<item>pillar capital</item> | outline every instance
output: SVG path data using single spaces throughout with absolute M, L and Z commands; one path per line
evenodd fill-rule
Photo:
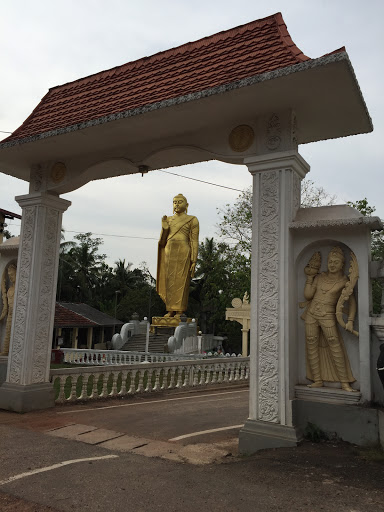
M 309 165 L 299 153 L 295 150 L 289 150 L 287 151 L 279 152 L 261 155 L 249 156 L 244 159 L 244 164 L 247 165 L 249 172 L 253 175 L 265 171 L 288 169 L 294 169 L 300 178 L 304 178 L 310 169 Z
M 16 195 L 15 199 L 22 209 L 29 206 L 45 206 L 59 212 L 63 212 L 67 210 L 71 203 L 70 201 L 63 199 L 56 195 L 51 194 L 47 193 L 36 192 L 25 195 L 17 196 Z

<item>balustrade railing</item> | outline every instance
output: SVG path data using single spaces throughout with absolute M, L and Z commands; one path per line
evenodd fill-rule
M 56 403 L 75 402 L 101 398 L 123 396 L 174 389 L 183 389 L 191 387 L 200 387 L 215 384 L 234 384 L 249 381 L 249 358 L 237 357 L 222 357 L 216 359 L 173 361 L 120 365 L 89 367 L 51 369 L 51 379 L 53 383 L 56 395 L 55 399 Z
M 99 365 L 103 366 L 112 365 L 120 365 L 140 363 L 146 361 L 153 363 L 158 362 L 194 359 L 200 359 L 204 357 L 204 355 L 196 354 L 176 354 L 156 353 L 134 352 L 128 351 L 106 350 L 80 349 L 62 348 L 61 350 L 64 355 L 63 362 L 68 363 L 82 365 Z

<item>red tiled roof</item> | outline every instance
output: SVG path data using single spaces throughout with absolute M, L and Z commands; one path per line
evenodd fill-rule
M 17 214 L 11 212 L 0 208 L 0 213 L 4 215 L 5 218 L 14 219 L 14 218 L 19 219 L 21 219 L 21 215 Z
M 97 326 L 98 324 L 68 309 L 57 303 L 56 302 L 55 313 L 55 318 L 54 323 L 55 327 L 88 327 Z
M 110 115 L 115 115 L 160 102 L 176 98 L 297 64 L 310 59 L 302 53 L 292 41 L 280 12 L 271 16 L 165 51 L 51 89 L 23 124 L 9 137 L 1 142 L 23 139 L 91 121 Z

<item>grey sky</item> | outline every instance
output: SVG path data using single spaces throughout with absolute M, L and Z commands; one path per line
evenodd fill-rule
M 366 198 L 377 207 L 377 215 L 384 217 L 383 189 L 384 133 L 384 100 L 382 90 L 383 74 L 382 67 L 384 2 L 380 0 L 299 0 L 262 2 L 255 0 L 221 0 L 201 1 L 143 0 L 139 2 L 131 0 L 34 0 L 1 0 L 0 38 L 2 79 L 0 83 L 0 130 L 13 131 L 21 124 L 50 88 L 160 51 L 281 11 L 291 36 L 298 47 L 309 57 L 315 58 L 345 45 L 353 65 L 375 128 L 373 133 L 301 146 L 300 153 L 311 165 L 310 178 L 343 201 Z M 68 240 L 75 231 L 158 238 L 162 214 L 171 214 L 172 196 L 180 192 L 188 197 L 191 213 L 199 217 L 201 228 L 201 239 L 215 235 L 217 220 L 216 208 L 236 199 L 237 192 L 202 184 L 156 171 L 143 176 L 135 175 L 94 182 L 64 197 L 73 203 L 63 218 Z M 252 184 L 246 167 L 211 162 L 176 168 L 169 171 L 240 189 Z M 131 238 L 104 237 L 103 251 L 111 264 L 120 257 L 132 262 L 136 266 L 145 259 L 154 274 L 156 265 L 157 241 Z M 13 197 L 28 192 L 27 183 L 0 174 L 0 207 L 17 212 L 19 208 Z M 18 234 L 18 226 L 10 226 L 12 233 Z

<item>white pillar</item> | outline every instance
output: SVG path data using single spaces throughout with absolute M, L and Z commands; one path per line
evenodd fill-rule
M 295 149 L 283 152 L 246 158 L 245 162 L 253 177 L 252 261 L 250 360 L 250 416 L 240 434 L 240 452 L 251 453 L 264 448 L 295 445 L 299 438 L 293 425 L 292 402 L 294 396 L 294 383 L 293 370 L 295 363 L 290 342 L 296 310 L 292 300 L 294 296 L 294 268 L 292 252 L 292 243 L 288 225 L 293 219 L 300 205 L 300 182 L 310 168 Z
M 74 327 L 72 333 L 72 348 L 77 349 L 78 347 L 78 335 L 79 329 L 78 327 Z
M 241 329 L 242 333 L 242 355 L 243 357 L 247 357 L 248 355 L 248 335 L 249 329 L 245 328 L 243 328 Z
M 53 330 L 62 214 L 72 203 L 51 194 L 37 192 L 16 198 L 22 210 L 21 238 L 18 258 L 15 302 L 6 382 L 0 387 L 0 408 L 21 412 L 54 406 L 53 388 L 49 381 L 51 342 Z
M 92 347 L 93 328 L 94 327 L 89 327 L 87 331 L 87 349 L 91 349 Z

